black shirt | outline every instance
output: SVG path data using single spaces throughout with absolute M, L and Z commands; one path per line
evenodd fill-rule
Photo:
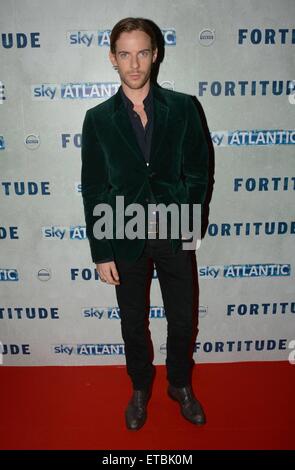
M 128 112 L 129 117 L 137 139 L 137 141 L 142 152 L 144 159 L 148 164 L 150 156 L 152 134 L 153 128 L 153 99 L 152 88 L 151 85 L 148 94 L 143 101 L 145 111 L 148 119 L 145 128 L 143 127 L 140 116 L 138 113 L 133 110 L 133 103 L 126 95 L 123 90 L 122 86 L 120 86 L 119 91 L 120 92 Z

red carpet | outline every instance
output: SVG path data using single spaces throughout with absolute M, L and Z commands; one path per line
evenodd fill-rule
M 294 401 L 295 379 L 295 367 L 286 362 L 260 362 L 258 363 L 208 364 L 196 366 L 194 374 L 194 388 L 206 411 L 208 424 L 200 428 L 185 421 L 180 415 L 179 406 L 166 395 L 166 372 L 164 366 L 158 366 L 152 397 L 148 409 L 148 422 L 139 432 L 125 430 L 124 411 L 131 393 L 131 386 L 124 367 L 93 367 L 1 367 L 0 434 L 0 449 L 102 449 L 106 450 L 125 449 L 179 449 L 294 449 L 295 409 Z

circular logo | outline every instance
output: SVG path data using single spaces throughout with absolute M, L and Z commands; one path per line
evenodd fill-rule
M 204 46 L 208 46 L 212 45 L 215 40 L 215 30 L 205 29 L 201 31 L 199 35 L 199 40 L 200 44 Z
M 208 311 L 208 307 L 206 306 L 199 306 L 199 318 L 203 318 L 207 315 Z
M 172 90 L 173 92 L 174 88 L 174 83 L 175 82 L 171 81 L 166 80 L 166 81 L 161 82 L 161 87 L 165 88 L 166 89 Z
M 37 276 L 40 281 L 47 281 L 51 279 L 51 270 L 44 268 L 43 268 L 38 271 Z
M 32 134 L 28 135 L 27 135 L 24 142 L 25 142 L 26 147 L 31 150 L 33 150 L 37 149 L 40 145 L 40 137 L 36 135 Z

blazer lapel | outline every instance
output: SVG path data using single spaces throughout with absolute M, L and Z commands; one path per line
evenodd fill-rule
M 119 133 L 125 142 L 125 143 L 140 161 L 144 164 L 144 160 L 133 129 L 130 121 L 129 116 L 119 91 L 118 91 L 115 96 L 114 112 L 112 116 L 113 123 L 116 129 Z
M 155 162 L 157 154 L 160 150 L 161 145 L 165 137 L 166 139 L 166 134 L 168 122 L 169 108 L 166 103 L 165 99 L 161 90 L 161 88 L 153 84 L 150 85 L 153 87 L 154 119 L 154 123 L 152 137 L 150 159 L 150 167 Z
M 152 165 L 160 148 L 160 146 L 165 136 L 167 127 L 169 109 L 161 92 L 161 88 L 151 83 L 153 90 L 154 118 L 151 147 L 150 160 L 150 166 Z M 112 120 L 115 127 L 127 145 L 141 163 L 146 166 L 141 150 L 139 146 L 126 109 L 119 90 L 115 96 L 114 111 L 112 115 Z

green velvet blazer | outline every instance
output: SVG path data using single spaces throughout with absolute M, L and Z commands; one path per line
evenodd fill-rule
M 145 239 L 136 238 L 132 240 L 127 238 L 98 239 L 94 236 L 93 227 L 98 218 L 92 214 L 96 204 L 107 203 L 115 209 L 115 199 L 117 195 L 124 196 L 124 206 L 133 203 L 142 204 L 147 215 L 147 207 L 154 197 L 157 203 L 169 204 L 174 203 L 202 204 L 205 198 L 208 182 L 208 148 L 202 127 L 199 114 L 191 96 L 183 93 L 161 88 L 151 83 L 153 89 L 154 121 L 149 166 L 145 161 L 139 146 L 126 109 L 119 91 L 106 101 L 88 110 L 85 116 L 82 132 L 82 153 L 81 184 L 86 226 L 86 232 L 90 245 L 92 260 L 96 262 L 113 257 L 132 261 L 139 257 L 144 247 Z M 178 250 L 182 243 L 181 237 L 169 240 L 174 253 Z

